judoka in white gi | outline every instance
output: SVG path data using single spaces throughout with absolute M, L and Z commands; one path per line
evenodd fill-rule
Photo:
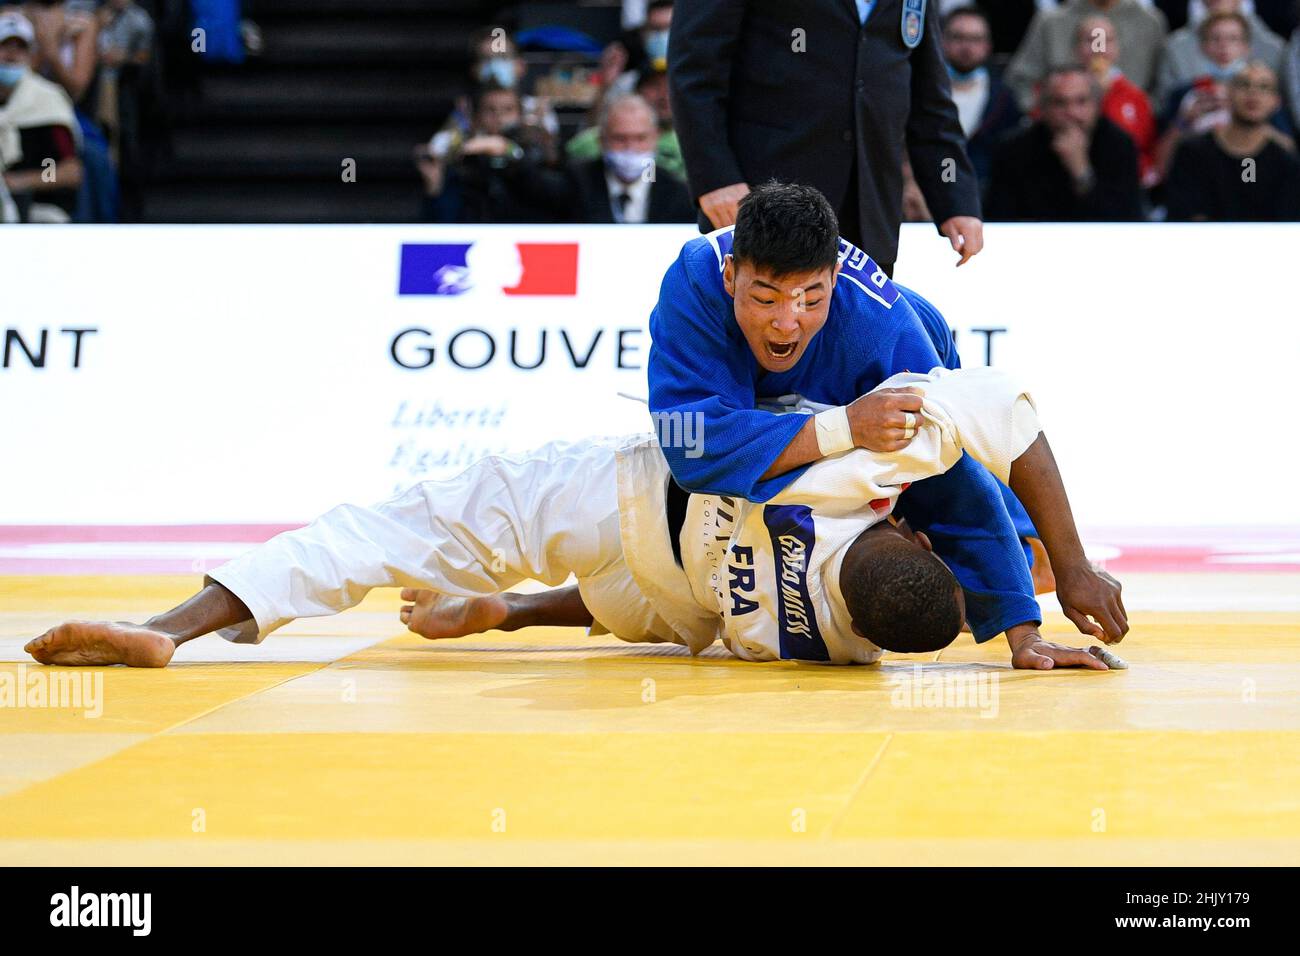
M 897 374 L 879 387 L 917 389 L 925 398 L 916 438 L 902 451 L 878 453 L 859 448 L 817 463 L 763 505 L 709 494 L 688 497 L 674 549 L 668 507 L 669 470 L 654 436 L 550 444 L 528 454 L 485 458 L 451 481 L 425 481 L 373 509 L 343 504 L 301 529 L 284 533 L 213 571 L 195 597 L 141 625 L 68 621 L 26 644 L 34 659 L 46 664 L 165 666 L 177 645 L 214 631 L 229 640 L 255 644 L 292 619 L 336 613 L 357 604 L 374 587 L 402 587 L 409 601 L 401 616 L 417 632 L 439 637 L 534 625 L 581 625 L 634 642 L 674 641 L 697 653 L 720 638 L 735 656 L 749 661 L 800 660 L 842 664 L 875 662 L 883 651 L 936 651 L 956 638 L 964 613 L 962 590 L 922 536 L 888 519 L 895 503 L 909 484 L 946 471 L 966 452 L 1014 489 L 1030 513 L 1054 564 L 1075 569 L 1085 564 L 1066 495 L 1031 398 L 1007 376 L 991 369 Z M 1101 647 L 1082 650 L 1044 641 L 1032 625 L 1008 637 L 1016 667 L 1082 666 L 1106 670 Z M 1098 588 L 1099 604 L 1074 623 L 1103 641 L 1119 640 L 1129 627 L 1117 587 L 1103 572 L 1089 570 L 1111 586 Z M 561 586 L 572 574 L 577 586 L 529 595 L 503 593 L 525 579 Z

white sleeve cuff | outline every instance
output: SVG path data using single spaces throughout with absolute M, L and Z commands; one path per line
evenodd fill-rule
M 1025 393 L 1017 397 L 1012 412 L 1010 462 L 1014 463 L 1034 442 L 1041 432 L 1041 423 L 1031 399 Z

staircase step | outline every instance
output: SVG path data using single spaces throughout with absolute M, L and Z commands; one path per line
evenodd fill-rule
M 255 62 L 285 64 L 328 62 L 334 64 L 370 63 L 389 64 L 398 62 L 432 64 L 465 72 L 470 58 L 468 39 L 477 27 L 472 20 L 431 22 L 426 19 L 414 19 L 398 23 L 386 18 L 357 22 L 332 17 L 305 21 L 299 20 L 261 24 L 264 50 Z
M 256 180 L 271 177 L 340 180 L 344 158 L 355 160 L 358 182 L 380 179 L 409 179 L 415 175 L 412 154 L 416 145 L 429 139 L 436 127 L 428 124 L 388 124 L 369 126 L 307 126 L 296 128 L 258 126 L 188 127 L 177 130 L 173 138 L 172 154 L 158 178 L 166 182 L 207 178 Z
M 363 223 L 414 222 L 418 216 L 421 197 L 419 183 L 326 184 L 320 183 L 252 183 L 215 182 L 155 185 L 145 199 L 144 221 L 158 223 Z
M 428 66 L 417 68 L 381 67 L 341 71 L 331 68 L 314 67 L 214 71 L 202 80 L 202 98 L 193 115 L 204 121 L 227 121 L 243 119 L 317 121 L 352 119 L 363 121 L 375 117 L 410 119 L 430 117 L 430 123 L 443 117 L 464 85 L 461 72 Z
M 243 0 L 242 16 L 261 24 L 288 17 L 301 18 L 346 16 L 360 23 L 378 18 L 421 15 L 431 20 L 458 17 L 481 23 L 492 23 L 492 15 L 501 4 L 485 0 L 378 0 Z
M 262 34 L 262 53 L 237 66 L 201 62 L 196 85 L 179 84 L 169 97 L 170 140 L 151 173 L 145 196 L 144 221 L 214 223 L 237 222 L 405 222 L 418 216 L 422 191 L 412 152 L 439 128 L 468 83 L 469 38 L 484 26 L 502 22 L 494 0 L 243 0 L 243 16 L 257 24 Z M 356 182 L 342 182 L 343 159 L 356 160 Z M 581 6 L 616 7 L 618 0 L 582 0 Z

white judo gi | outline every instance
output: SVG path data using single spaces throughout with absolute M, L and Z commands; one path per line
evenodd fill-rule
M 853 632 L 837 580 L 845 551 L 863 531 L 887 517 L 907 484 L 946 472 L 966 451 L 1007 482 L 1011 465 L 1040 431 L 1033 400 L 1010 377 L 993 369 L 937 370 L 927 374 L 900 373 L 879 387 L 917 387 L 925 394 L 916 438 L 902 451 L 887 454 L 858 449 L 815 463 L 778 495 L 762 504 L 715 495 L 691 495 L 680 535 L 681 566 L 673 557 L 665 500 L 670 471 L 653 435 L 550 444 L 528 454 L 487 457 L 449 481 L 425 481 L 377 507 L 338 506 L 303 529 L 287 532 L 214 570 L 209 576 L 239 596 L 255 620 L 220 633 L 229 640 L 253 644 L 294 618 L 332 614 L 355 605 L 375 586 L 417 587 L 465 597 L 499 593 L 527 578 L 557 586 L 573 574 L 598 633 L 612 633 L 627 641 L 676 641 L 697 653 L 720 638 L 737 657 L 757 661 L 790 659 L 869 664 L 881 650 Z

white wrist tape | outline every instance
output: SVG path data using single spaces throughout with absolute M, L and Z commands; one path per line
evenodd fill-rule
M 841 406 L 818 413 L 814 416 L 815 430 L 818 447 L 823 457 L 838 454 L 855 448 L 846 407 Z

